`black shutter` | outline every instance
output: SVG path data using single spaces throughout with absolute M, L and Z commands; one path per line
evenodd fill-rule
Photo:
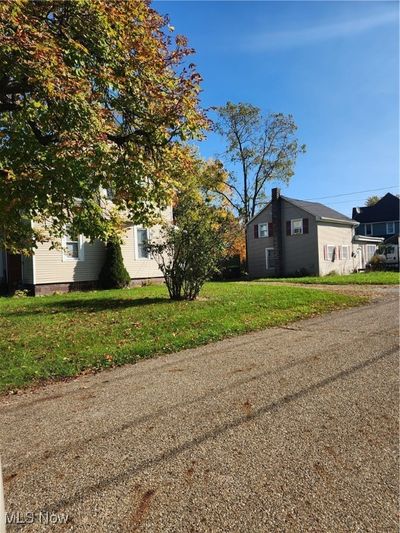
M 309 219 L 307 218 L 303 218 L 303 234 L 308 234 L 309 232 Z
M 268 223 L 268 236 L 271 237 L 273 236 L 273 225 L 272 223 Z
M 291 222 L 290 220 L 286 222 L 286 235 L 289 236 L 291 235 Z
M 256 240 L 259 236 L 258 231 L 258 224 L 254 224 L 254 237 Z

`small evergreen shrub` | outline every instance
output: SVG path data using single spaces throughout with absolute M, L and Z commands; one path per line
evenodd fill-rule
M 120 244 L 116 239 L 112 239 L 107 242 L 105 262 L 99 276 L 99 286 L 104 289 L 123 288 L 128 286 L 130 282 L 130 276 L 125 267 L 123 261 Z

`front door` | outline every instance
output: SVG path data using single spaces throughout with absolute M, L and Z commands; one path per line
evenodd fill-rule
M 272 272 L 270 271 L 275 271 L 275 262 L 274 249 L 272 248 L 266 248 L 265 250 L 266 266 L 266 270 Z

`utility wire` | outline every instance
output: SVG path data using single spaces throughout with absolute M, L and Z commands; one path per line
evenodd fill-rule
M 323 199 L 340 197 L 343 196 L 349 196 L 363 193 L 372 192 L 388 189 L 398 188 L 400 186 L 388 186 L 390 187 L 385 187 L 374 189 L 359 191 L 334 195 L 321 197 L 316 198 L 312 198 L 306 199 L 306 201 Z

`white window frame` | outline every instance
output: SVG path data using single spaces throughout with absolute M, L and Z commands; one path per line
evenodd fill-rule
M 77 240 L 75 241 L 71 239 L 67 239 L 67 235 L 62 236 L 62 260 L 63 262 L 70 261 L 76 262 L 80 261 L 84 261 L 84 253 L 83 244 L 84 240 L 83 239 L 83 235 L 79 235 Z M 67 242 L 77 242 L 78 246 L 78 257 L 74 257 L 70 256 L 65 252 L 67 244 Z
M 386 225 L 386 234 L 394 234 L 395 232 L 395 225 L 394 221 L 390 222 L 387 222 Z M 390 232 L 389 227 L 391 227 L 391 231 Z
M 265 256 L 266 266 L 266 270 L 274 270 L 275 268 L 275 264 L 272 268 L 269 264 L 268 257 L 268 253 L 269 251 L 273 251 L 275 249 L 272 247 L 267 247 L 269 248 L 265 248 Z
M 260 223 L 258 226 L 258 237 L 260 238 L 264 238 L 269 237 L 268 227 L 268 223 Z M 265 234 L 262 234 L 263 233 Z
M 327 244 L 327 257 L 326 261 L 331 263 L 336 261 L 338 259 L 336 256 L 336 246 L 331 244 Z M 330 257 L 329 250 L 331 248 L 333 248 L 333 253 L 332 257 Z
M 139 254 L 139 248 L 138 231 L 146 231 L 148 242 L 150 239 L 150 232 L 149 228 L 145 228 L 141 226 L 135 226 L 134 229 L 135 250 L 135 259 L 139 261 L 147 261 L 151 260 L 151 258 L 149 252 L 146 253 L 148 253 L 147 257 L 140 257 Z
M 373 224 L 371 223 L 366 223 L 365 226 L 365 234 L 368 236 L 373 236 Z M 369 234 L 367 228 L 370 227 L 370 232 Z
M 303 228 L 303 218 L 299 218 L 297 219 L 292 219 L 291 222 L 291 235 L 299 235 L 303 234 L 304 229 Z M 299 232 L 295 232 L 294 229 L 295 229 L 294 226 L 296 222 L 300 222 L 301 225 L 300 230 Z
M 377 250 L 377 246 L 372 244 L 367 244 L 366 247 L 365 251 L 366 253 L 366 263 L 368 263 L 375 254 Z M 369 252 L 371 248 L 374 248 L 372 255 L 369 255 Z
M 342 245 L 341 254 L 341 258 L 342 260 L 346 260 L 350 259 L 350 246 L 348 245 Z M 346 252 L 346 258 L 345 255 L 345 250 Z

